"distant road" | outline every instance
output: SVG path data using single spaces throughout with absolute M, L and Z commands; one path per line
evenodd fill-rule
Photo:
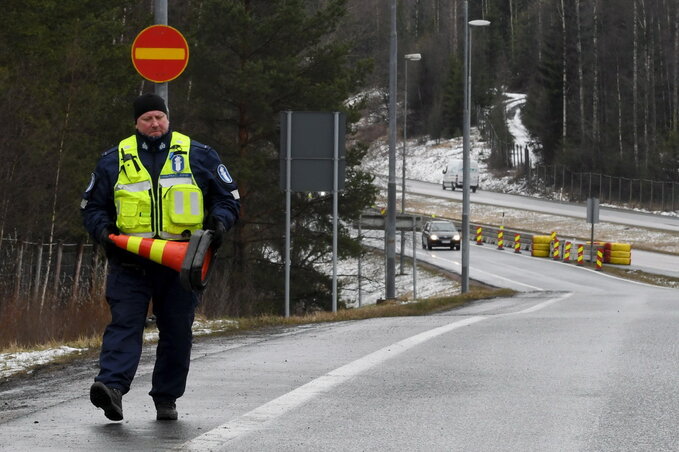
M 480 190 L 475 193 L 471 193 L 471 203 L 492 205 L 538 212 L 576 218 L 586 218 L 586 206 L 582 204 L 554 201 L 517 195 L 499 193 Z M 673 217 L 606 207 L 600 207 L 600 221 L 672 232 L 679 232 L 679 217 Z M 407 180 L 406 190 L 411 193 L 423 195 L 462 200 L 462 191 L 443 190 L 440 184 L 413 180 Z
M 586 219 L 586 206 L 582 204 L 554 201 L 537 198 L 479 190 L 475 193 L 471 193 L 471 202 L 477 204 L 483 204 L 576 218 Z M 670 232 L 679 232 L 679 218 L 615 208 L 600 207 L 600 221 Z M 679 278 L 679 256 L 651 252 L 638 250 L 634 250 L 633 255 L 632 268 L 651 273 L 661 274 Z M 406 188 L 409 193 L 446 198 L 462 201 L 462 191 L 443 190 L 440 184 L 414 180 L 407 180 Z

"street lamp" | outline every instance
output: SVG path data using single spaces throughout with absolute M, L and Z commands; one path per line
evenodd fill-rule
M 408 86 L 407 77 L 407 65 L 408 61 L 417 61 L 421 60 L 421 54 L 417 53 L 407 54 L 404 56 L 405 60 L 404 73 L 404 112 L 403 119 L 404 123 L 403 128 L 403 141 L 402 164 L 402 186 L 401 209 L 401 213 L 405 214 L 405 201 L 406 161 L 407 139 L 407 116 L 408 112 L 407 99 Z M 405 236 L 405 231 L 401 231 L 400 275 L 404 275 L 404 258 Z
M 391 20 L 389 64 L 389 149 L 387 195 L 387 215 L 385 227 L 385 251 L 386 257 L 385 280 L 385 299 L 395 299 L 395 249 L 396 197 L 396 161 L 396 116 L 397 58 L 397 38 L 396 15 L 397 4 L 396 0 L 391 0 Z
M 470 188 L 470 116 L 471 78 L 471 31 L 470 26 L 487 26 L 491 23 L 486 20 L 468 20 L 468 0 L 464 0 L 465 36 L 464 69 L 465 78 L 464 87 L 464 108 L 463 131 L 463 198 L 462 219 L 461 262 L 461 293 L 469 292 L 469 240 Z

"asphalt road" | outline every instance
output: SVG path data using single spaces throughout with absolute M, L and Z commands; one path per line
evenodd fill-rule
M 470 195 L 472 202 L 476 204 L 484 204 L 516 209 L 525 210 L 576 218 L 586 218 L 586 205 L 582 204 L 554 201 L 517 195 L 499 193 L 480 190 Z M 609 207 L 600 207 L 600 221 L 628 225 L 673 232 L 679 232 L 679 217 L 659 215 Z M 406 187 L 407 192 L 416 194 L 462 200 L 462 190 L 451 191 L 442 189 L 440 184 L 411 180 L 407 180 Z
M 464 308 L 432 316 L 378 319 L 292 328 L 230 338 L 203 340 L 196 343 L 187 393 L 178 403 L 180 419 L 173 423 L 155 421 L 149 391 L 151 350 L 147 354 L 131 392 L 124 397 L 125 421 L 113 424 L 88 402 L 87 390 L 95 371 L 93 362 L 57 373 L 38 375 L 20 385 L 0 390 L 0 404 L 18 405 L 3 411 L 0 420 L 0 449 L 5 450 L 220 450 L 240 451 L 355 450 L 441 451 L 648 450 L 678 450 L 679 391 L 675 383 L 679 374 L 678 291 L 628 282 L 591 270 L 486 247 L 471 247 L 471 277 L 520 290 L 517 297 L 476 302 Z M 418 256 L 452 268 L 459 265 L 460 251 L 418 251 Z
M 678 451 L 679 377 L 679 291 L 626 281 L 593 270 L 487 246 L 471 246 L 470 251 L 470 277 L 497 286 L 510 287 L 520 292 L 516 297 L 475 302 L 463 308 L 425 317 L 386 318 L 262 331 L 255 334 L 196 340 L 187 392 L 178 402 L 179 421 L 157 423 L 149 395 L 153 349 L 146 350 L 132 390 L 124 398 L 125 421 L 111 423 L 89 401 L 88 390 L 96 371 L 96 361 L 88 360 L 65 367 L 44 369 L 23 380 L 0 385 L 0 451 L 68 451 L 224 450 L 235 451 L 375 451 Z M 418 249 L 418 258 L 459 271 L 460 251 Z
M 536 198 L 480 190 L 470 195 L 472 203 L 481 204 L 532 211 L 561 216 L 586 219 L 586 205 L 547 200 Z M 669 232 L 679 232 L 679 217 L 660 215 L 629 210 L 604 207 L 600 207 L 600 221 L 626 225 Z M 632 268 L 651 273 L 655 273 L 679 278 L 679 256 L 640 250 L 633 250 Z M 427 196 L 462 200 L 462 194 L 460 190 L 455 191 L 443 190 L 439 184 L 413 180 L 408 180 L 406 186 L 408 192 Z

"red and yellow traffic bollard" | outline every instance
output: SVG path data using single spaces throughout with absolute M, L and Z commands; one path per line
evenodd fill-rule
M 603 263 L 604 252 L 603 248 L 597 248 L 596 267 L 594 268 L 598 271 L 602 271 Z
M 521 253 L 520 248 L 521 244 L 520 243 L 521 238 L 520 234 L 516 233 L 515 232 L 514 243 L 514 253 L 519 254 Z
M 563 258 L 563 262 L 569 263 L 570 261 L 571 250 L 572 246 L 572 242 L 568 241 L 565 241 L 564 247 Z
M 577 244 L 577 256 L 576 265 L 581 266 L 585 265 L 584 264 L 584 244 Z
M 553 260 L 559 260 L 560 258 L 560 242 L 558 239 L 554 239 L 553 243 L 553 247 L 552 256 Z
M 502 250 L 504 249 L 503 242 L 504 230 L 504 226 L 500 226 L 500 227 L 497 234 L 498 244 L 497 249 Z
M 483 245 L 483 238 L 482 231 L 482 227 L 478 226 L 476 230 L 476 244 L 479 245 Z

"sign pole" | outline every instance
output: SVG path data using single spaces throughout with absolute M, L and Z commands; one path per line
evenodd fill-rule
M 358 258 L 358 276 L 357 274 L 358 282 L 358 307 L 360 308 L 362 305 L 362 287 L 361 283 L 362 279 L 362 268 L 361 263 L 363 251 L 361 223 L 362 223 L 362 213 L 359 217 L 358 232 L 358 237 L 360 248 Z
M 285 191 L 286 205 L 285 245 L 285 317 L 290 317 L 290 254 L 291 240 L 290 236 L 291 232 L 291 165 L 292 131 L 292 110 L 285 113 L 287 120 L 286 165 L 286 187 Z
M 168 25 L 168 9 L 167 0 L 154 0 L 154 14 L 155 24 L 160 25 Z M 162 83 L 155 83 L 155 94 L 156 94 L 164 99 L 169 113 L 169 87 L 167 81 Z
M 332 292 L 332 312 L 337 313 L 337 261 L 338 241 L 337 237 L 338 233 L 338 204 L 339 154 L 339 112 L 334 112 L 334 143 L 333 186 L 333 269 Z
M 417 223 L 415 217 L 413 217 L 412 239 L 413 245 L 413 259 L 412 257 L 413 265 L 413 270 L 412 268 L 413 274 L 413 301 L 416 301 L 417 297 L 417 261 L 416 254 L 417 250 L 416 241 L 416 229 Z
M 594 224 L 599 222 L 599 198 L 587 198 L 587 220 L 591 225 L 590 255 L 590 263 L 594 262 Z

